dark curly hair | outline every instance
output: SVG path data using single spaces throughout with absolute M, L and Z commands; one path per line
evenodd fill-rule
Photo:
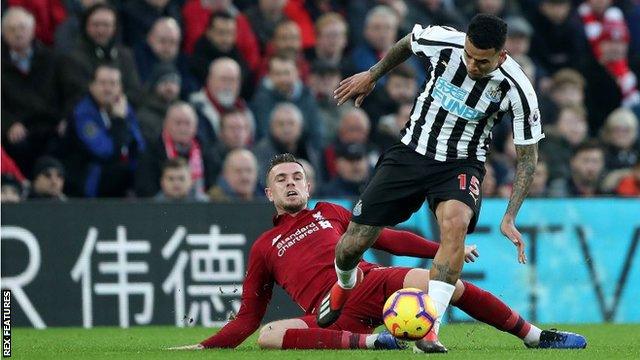
M 507 24 L 501 19 L 493 15 L 485 14 L 475 15 L 468 26 L 467 35 L 471 43 L 476 47 L 480 49 L 494 49 L 497 51 L 502 50 L 506 42 L 507 28 Z

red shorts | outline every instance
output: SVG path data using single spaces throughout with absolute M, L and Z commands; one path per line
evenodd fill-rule
M 389 296 L 396 291 L 403 288 L 404 279 L 406 275 L 412 268 L 400 267 L 380 267 L 371 269 L 365 276 L 362 283 L 356 288 L 347 301 L 339 319 L 327 329 L 348 331 L 356 333 L 372 333 L 379 326 L 383 323 L 382 316 L 384 303 Z M 298 318 L 305 322 L 311 328 L 318 328 L 316 321 L 316 315 L 307 315 Z

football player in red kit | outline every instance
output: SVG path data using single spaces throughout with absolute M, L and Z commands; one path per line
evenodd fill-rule
M 332 287 L 336 280 L 333 261 L 335 246 L 350 222 L 350 212 L 340 206 L 320 201 L 313 209 L 307 209 L 309 189 L 303 168 L 290 153 L 275 156 L 267 173 L 267 197 L 274 203 L 277 213 L 273 219 L 274 227 L 261 235 L 252 246 L 238 315 L 216 334 L 198 344 L 174 348 L 178 349 L 235 348 L 258 329 L 272 295 L 273 283 L 279 284 L 306 314 L 298 318 L 275 321 L 264 326 L 260 331 L 258 342 L 261 348 L 302 349 L 351 349 L 360 348 L 395 349 L 403 346 L 387 332 L 372 334 L 375 328 L 382 324 L 382 308 L 386 298 L 399 289 L 411 286 L 425 291 L 429 280 L 429 270 L 400 267 L 385 267 L 364 261 L 359 262 L 360 283 L 349 298 L 339 319 L 328 328 L 319 328 L 316 322 L 316 314 L 323 295 Z M 521 338 L 527 347 L 543 347 L 566 348 L 566 337 L 582 339 L 574 348 L 584 347 L 586 342 L 582 336 L 564 332 L 541 330 L 524 319 L 493 295 L 467 282 L 458 280 L 451 303 L 476 319 Z M 433 258 L 439 245 L 407 231 L 384 229 L 373 247 L 395 255 Z M 466 261 L 472 261 L 478 255 L 474 247 L 468 247 Z M 419 349 L 420 339 L 414 349 Z

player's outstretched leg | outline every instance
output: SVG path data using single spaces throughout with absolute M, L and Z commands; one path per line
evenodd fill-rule
M 566 332 L 558 331 L 554 329 L 548 330 L 542 330 L 527 321 L 494 295 L 466 281 L 461 281 L 463 289 L 459 298 L 454 295 L 452 304 L 462 310 L 475 319 L 488 324 L 498 329 L 509 333 L 522 339 L 525 345 L 530 348 L 580 349 L 586 347 L 586 340 L 582 335 Z M 460 285 L 458 285 L 456 291 L 457 293 Z
M 302 320 L 298 319 L 288 319 L 273 322 L 266 325 L 260 330 L 260 334 L 258 339 L 258 343 L 261 348 L 276 349 L 364 349 L 387 350 L 401 350 L 407 347 L 406 343 L 393 337 L 387 330 L 377 334 L 363 334 L 346 331 L 335 330 L 316 328 L 308 328 L 306 323 Z
M 383 227 L 363 225 L 351 222 L 336 247 L 335 267 L 338 280 L 327 295 L 323 299 L 319 307 L 317 315 L 317 324 L 324 328 L 329 326 L 335 322 L 339 317 L 342 309 L 347 300 L 350 293 L 362 279 L 362 272 L 357 269 L 357 265 L 365 251 L 376 241 Z

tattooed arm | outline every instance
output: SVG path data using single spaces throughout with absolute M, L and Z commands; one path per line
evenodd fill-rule
M 527 195 L 534 176 L 538 155 L 538 147 L 536 143 L 529 145 L 516 145 L 517 161 L 516 173 L 513 185 L 512 193 L 504 216 L 501 225 L 501 232 L 517 246 L 518 250 L 518 262 L 525 264 L 527 259 L 524 250 L 525 245 L 522 236 L 515 226 L 515 218 L 524 200 Z
M 351 98 L 356 97 L 355 104 L 358 108 L 366 96 L 374 89 L 376 81 L 392 69 L 409 58 L 412 54 L 411 47 L 411 34 L 408 34 L 396 43 L 381 60 L 368 70 L 354 75 L 342 81 L 338 87 L 334 92 L 334 96 L 338 101 L 338 106 Z

